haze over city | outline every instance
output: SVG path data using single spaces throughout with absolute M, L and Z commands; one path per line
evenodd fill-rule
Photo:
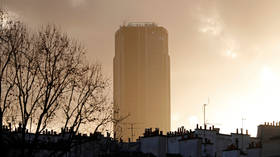
M 206 122 L 221 128 L 221 132 L 229 133 L 241 127 L 243 118 L 244 128 L 249 129 L 249 134 L 256 136 L 257 125 L 267 121 L 278 121 L 279 107 L 280 72 L 278 60 L 280 48 L 279 39 L 280 33 L 279 10 L 280 2 L 275 0 L 265 1 L 257 0 L 253 1 L 235 0 L 215 0 L 211 1 L 201 0 L 150 0 L 104 0 L 100 1 L 92 0 L 50 0 L 46 1 L 40 0 L 2 0 L 1 4 L 7 8 L 11 15 L 21 19 L 36 29 L 42 24 L 55 23 L 73 38 L 82 42 L 88 51 L 87 57 L 91 60 L 100 62 L 103 66 L 106 74 L 112 79 L 114 50 L 114 34 L 120 26 L 129 22 L 154 22 L 168 30 L 168 42 L 171 70 L 171 126 L 173 130 L 183 125 L 189 128 L 194 128 L 196 123 L 203 124 L 203 104 L 209 103 L 206 107 Z

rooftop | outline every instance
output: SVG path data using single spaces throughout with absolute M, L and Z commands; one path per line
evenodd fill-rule
M 157 26 L 157 24 L 153 22 L 130 22 L 126 25 L 129 27 L 138 27 L 153 26 Z

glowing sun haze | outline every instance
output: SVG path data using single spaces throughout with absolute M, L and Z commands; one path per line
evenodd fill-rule
M 208 124 L 214 124 L 226 133 L 234 132 L 236 128 L 240 128 L 244 117 L 244 128 L 249 130 L 249 134 L 256 135 L 257 125 L 266 121 L 280 121 L 279 113 L 280 109 L 280 20 L 280 1 L 276 0 L 171 0 L 54 0 L 1 0 L 5 7 L 19 16 L 31 26 L 39 26 L 45 23 L 55 23 L 74 38 L 83 42 L 88 51 L 88 56 L 92 61 L 98 60 L 103 64 L 106 74 L 111 77 L 112 73 L 114 50 L 114 33 L 123 22 L 136 21 L 152 21 L 166 28 L 169 34 L 169 52 L 171 60 L 171 88 L 172 126 L 173 130 L 182 125 L 188 128 L 194 128 L 196 123 L 203 124 L 203 105 L 210 97 L 210 104 L 206 106 L 206 119 Z

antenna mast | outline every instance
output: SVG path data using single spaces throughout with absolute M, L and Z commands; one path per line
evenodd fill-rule
M 131 140 L 133 143 L 134 131 L 134 123 L 129 124 L 131 125 L 130 128 L 127 129 L 131 129 Z
M 204 128 L 206 125 L 206 105 L 209 105 L 210 101 L 209 97 L 208 96 L 208 100 L 207 104 L 205 104 L 203 105 L 204 117 Z
M 203 105 L 204 117 L 204 128 L 206 124 L 206 116 L 205 118 L 206 114 L 205 108 L 206 110 L 206 104 Z
M 243 133 L 243 124 L 244 120 L 247 120 L 244 118 L 242 118 L 242 128 L 241 132 L 242 140 L 242 146 L 241 150 L 243 150 L 243 146 L 244 142 L 243 137 L 244 136 Z
M 139 128 L 135 128 L 135 124 L 136 125 L 140 123 L 124 123 L 130 125 L 130 127 L 126 129 L 130 129 L 131 133 L 131 140 L 133 143 L 133 139 L 135 138 L 133 138 L 135 135 L 135 130 L 137 129 L 141 129 Z

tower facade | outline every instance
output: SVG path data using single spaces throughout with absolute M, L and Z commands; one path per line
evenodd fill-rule
M 168 34 L 166 29 L 153 23 L 129 23 L 128 25 L 120 27 L 115 34 L 115 46 L 114 69 L 114 96 L 115 118 L 123 120 L 116 124 L 114 128 L 117 138 L 121 138 L 126 141 L 129 139 L 133 141 L 144 133 L 144 128 L 158 128 L 165 132 L 170 130 L 170 60 L 168 52 Z

